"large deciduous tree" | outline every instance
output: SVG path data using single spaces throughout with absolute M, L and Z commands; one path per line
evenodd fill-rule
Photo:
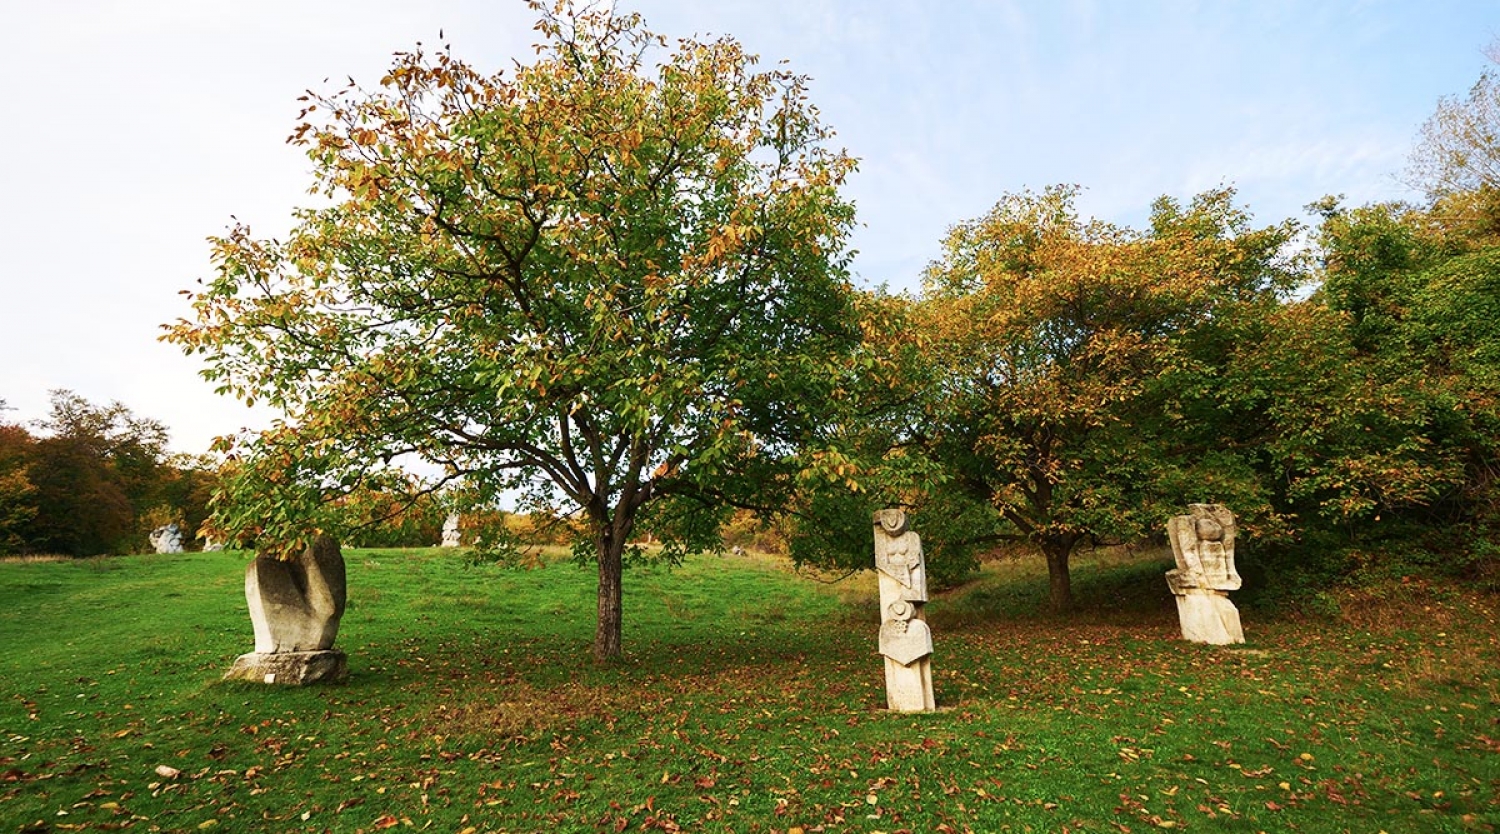
M 1251 312 L 1262 317 L 1298 279 L 1283 250 L 1296 229 L 1289 224 L 1254 230 L 1227 190 L 1205 193 L 1185 207 L 1165 198 L 1154 206 L 1149 230 L 1136 231 L 1078 217 L 1074 189 L 1061 187 L 1006 197 L 986 216 L 955 226 L 944 242 L 944 256 L 926 272 L 924 309 L 937 347 L 928 446 L 966 492 L 996 509 L 1012 536 L 1038 547 L 1048 562 L 1052 605 L 1062 611 L 1072 606 L 1069 558 L 1077 542 L 1089 537 L 1129 540 L 1149 531 L 1184 500 L 1229 500 L 1243 513 L 1256 491 L 1255 474 L 1216 447 L 1212 432 L 1185 431 L 1180 417 L 1185 402 L 1213 398 L 1213 389 L 1173 389 L 1173 374 L 1214 354 L 1212 332 Z
M 146 545 L 146 530 L 140 529 L 144 512 L 163 503 L 162 485 L 174 472 L 167 464 L 167 430 L 158 420 L 138 416 L 118 401 L 98 406 L 70 390 L 52 390 L 50 415 L 34 424 L 40 433 L 26 444 L 27 474 L 35 490 L 28 496 L 35 510 L 21 531 L 28 551 L 81 556 L 130 552 Z
M 782 69 L 764 69 L 733 40 L 683 40 L 670 48 L 634 15 L 584 14 L 570 20 L 542 12 L 538 60 L 506 74 L 484 75 L 447 52 L 399 54 L 378 88 L 313 95 L 292 140 L 307 146 L 326 207 L 303 210 L 286 240 L 258 239 L 242 226 L 213 242 L 217 274 L 192 298 L 196 316 L 170 327 L 166 338 L 208 359 L 205 374 L 225 391 L 283 409 L 288 418 L 235 448 L 215 517 L 222 529 L 263 548 L 292 548 L 314 528 L 338 525 L 333 494 L 379 480 L 403 454 L 433 460 L 480 497 L 519 487 L 538 505 L 561 501 L 584 516 L 599 574 L 596 658 L 621 655 L 621 572 L 632 536 L 651 531 L 679 552 L 716 530 L 713 517 L 687 524 L 746 475 L 767 483 L 786 482 L 784 464 L 818 438 L 817 409 L 831 398 L 835 374 L 860 336 L 846 267 L 853 208 L 838 192 L 854 161 L 829 146 L 830 133 L 806 99 L 806 79 Z
M 1467 525 L 1479 531 L 1478 540 L 1489 538 L 1500 524 L 1500 377 L 1500 192 L 1483 187 L 1473 191 L 1444 195 L 1425 208 L 1383 203 L 1346 210 L 1327 200 L 1320 238 L 1324 251 L 1323 298 L 1347 317 L 1350 336 L 1374 384 L 1398 397 L 1405 415 L 1399 442 L 1413 451 L 1405 465 L 1413 484 L 1405 500 L 1376 509 L 1441 530 L 1445 537 Z

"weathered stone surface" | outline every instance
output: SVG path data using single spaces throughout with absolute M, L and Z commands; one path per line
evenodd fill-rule
M 454 513 L 447 516 L 442 529 L 442 539 L 440 547 L 457 547 L 461 546 L 461 533 L 459 528 L 460 518 L 458 514 Z
M 255 651 L 262 654 L 327 650 L 332 648 L 346 603 L 346 581 L 345 564 L 337 542 L 326 536 L 320 536 L 293 561 L 283 561 L 260 555 L 247 567 L 245 591 L 255 636 Z
M 1223 506 L 1211 504 L 1191 504 L 1189 515 L 1173 517 L 1168 523 L 1168 536 L 1172 546 L 1176 568 L 1166 573 L 1166 580 L 1177 601 L 1180 625 L 1184 639 L 1193 642 L 1221 645 L 1245 642 L 1238 611 L 1227 596 L 1227 591 L 1240 589 L 1242 581 L 1234 565 L 1234 544 L 1237 528 L 1233 514 Z
M 1175 575 L 1167 580 L 1175 588 L 1200 588 L 1224 591 L 1238 590 L 1243 582 L 1234 565 L 1234 546 L 1237 530 L 1233 514 L 1223 506 L 1210 504 L 1191 504 L 1189 515 L 1173 517 L 1168 523 L 1168 534 L 1177 567 Z
M 881 628 L 879 636 L 879 645 L 881 653 L 902 666 L 909 666 L 915 662 L 931 655 L 933 650 L 931 631 L 925 622 L 914 618 L 911 604 L 904 600 L 893 603 Z
M 1176 596 L 1181 629 L 1184 639 L 1192 642 L 1216 645 L 1240 644 L 1245 641 L 1238 610 L 1225 594 L 1211 591 L 1195 590 Z
M 878 572 L 896 583 L 893 588 L 899 599 L 922 603 L 927 601 L 925 564 L 918 535 L 907 530 L 905 513 L 900 510 L 883 510 L 876 513 L 874 521 L 877 528 L 875 543 L 875 558 Z
M 925 564 L 919 536 L 908 529 L 904 511 L 889 509 L 874 514 L 875 555 L 883 620 L 879 635 L 879 649 L 885 660 L 888 708 L 894 711 L 931 711 L 936 709 L 931 672 L 932 637 L 922 609 L 928 598 L 925 577 Z
M 177 524 L 173 523 L 155 528 L 148 536 L 149 541 L 155 552 L 159 554 L 168 553 L 182 553 L 182 534 Z
M 317 683 L 344 683 L 348 677 L 347 657 L 341 650 L 326 650 L 303 652 L 246 653 L 237 658 L 232 667 L 223 678 L 227 680 L 242 680 L 265 684 L 307 685 Z

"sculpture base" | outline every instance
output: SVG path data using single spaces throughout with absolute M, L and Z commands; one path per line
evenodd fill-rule
M 1240 644 L 1245 641 L 1238 611 L 1226 595 L 1212 591 L 1200 590 L 1177 595 L 1176 598 L 1182 635 L 1186 641 L 1216 645 Z
M 247 653 L 238 657 L 231 668 L 224 676 L 224 680 L 242 680 L 260 683 L 302 686 L 318 683 L 345 683 L 348 677 L 347 655 L 338 649 L 306 652 Z
M 897 712 L 932 712 L 935 708 L 930 657 L 920 659 L 909 665 L 904 665 L 886 656 L 885 660 L 888 709 Z

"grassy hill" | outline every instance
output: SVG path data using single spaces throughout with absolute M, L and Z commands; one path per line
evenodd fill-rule
M 1085 556 L 1076 560 L 1077 593 L 1089 611 L 1067 620 L 1039 613 L 1046 590 L 1040 564 L 1008 561 L 930 604 L 939 714 L 902 716 L 885 713 L 872 576 L 821 585 L 762 557 L 698 556 L 678 570 L 644 569 L 626 573 L 626 664 L 599 668 L 590 661 L 594 576 L 565 562 L 529 571 L 470 566 L 451 550 L 347 551 L 351 599 L 338 644 L 351 655 L 349 685 L 298 690 L 219 681 L 220 674 L 253 643 L 242 591 L 243 561 L 232 554 L 184 554 L 57 562 L 0 562 L 0 834 L 11 831 L 632 831 L 835 832 L 1143 831 L 1474 832 L 1500 827 L 1500 653 L 1495 598 L 1415 584 L 1344 601 L 1344 617 L 1306 620 L 1245 611 L 1246 647 L 1210 648 L 1180 642 L 1160 559 Z

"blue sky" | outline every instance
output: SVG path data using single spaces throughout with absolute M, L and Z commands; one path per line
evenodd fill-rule
M 1006 192 L 1058 183 L 1082 185 L 1084 211 L 1120 224 L 1140 224 L 1152 199 L 1231 184 L 1261 223 L 1302 216 L 1302 206 L 1328 193 L 1343 193 L 1351 203 L 1415 197 L 1396 180 L 1417 130 L 1442 95 L 1462 95 L 1488 65 L 1482 50 L 1500 34 L 1500 3 L 1472 2 L 1037 0 L 998 2 L 843 0 L 617 0 L 618 9 L 641 11 L 653 30 L 668 36 L 730 34 L 766 59 L 812 76 L 811 98 L 861 166 L 847 191 L 860 208 L 854 268 L 864 282 L 912 290 L 950 224 L 981 214 Z M 44 415 L 49 388 L 67 387 L 98 403 L 115 399 L 170 426 L 177 449 L 198 453 L 215 436 L 266 419 L 210 392 L 194 361 L 155 341 L 159 324 L 188 313 L 178 292 L 208 273 L 206 236 L 222 231 L 234 215 L 265 235 L 284 230 L 291 207 L 306 201 L 308 162 L 286 143 L 304 88 L 379 79 L 392 52 L 445 35 L 458 55 L 485 69 L 530 57 L 532 15 L 519 0 L 256 0 L 75 0 L 63 4 L 0 0 L 0 60 L 8 125 L 0 138 L 0 393 L 21 421 Z

